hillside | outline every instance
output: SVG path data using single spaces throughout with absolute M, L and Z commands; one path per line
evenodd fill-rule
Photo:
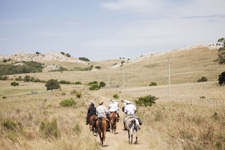
M 43 80 L 47 80 L 52 78 L 60 80 L 67 80 L 73 82 L 80 81 L 83 83 L 87 83 L 91 81 L 99 81 L 101 80 L 112 85 L 116 85 L 130 87 L 148 86 L 150 82 L 155 82 L 159 85 L 164 85 L 168 84 L 168 58 L 170 58 L 171 84 L 192 83 L 196 83 L 198 79 L 204 76 L 210 81 L 217 81 L 220 73 L 224 71 L 224 65 L 220 65 L 217 60 L 218 58 L 218 48 L 214 47 L 204 46 L 192 46 L 185 49 L 179 49 L 161 53 L 153 54 L 147 54 L 133 60 L 125 61 L 121 67 L 121 60 L 115 60 L 113 61 L 109 60 L 97 62 L 90 62 L 97 66 L 102 66 L 106 67 L 97 71 L 67 71 L 63 73 L 57 72 L 50 72 L 31 74 L 29 75 L 37 77 Z M 112 65 L 117 63 L 118 64 L 113 67 Z M 123 80 L 123 71 L 124 73 L 124 83 Z

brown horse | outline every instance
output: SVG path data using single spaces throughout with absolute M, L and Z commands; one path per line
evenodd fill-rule
M 105 141 L 106 131 L 106 130 L 109 126 L 106 120 L 106 118 L 103 118 L 102 117 L 98 118 L 98 120 L 96 121 L 96 125 L 97 131 L 99 135 L 101 143 L 100 141 L 100 143 L 103 147 L 104 146 L 103 142 Z
M 94 126 L 94 121 L 97 116 L 95 114 L 91 116 L 88 121 L 90 131 L 92 131 L 94 135 L 95 132 L 94 132 L 94 128 L 93 124 Z
M 116 112 L 111 112 L 109 116 L 109 119 L 112 133 L 116 134 L 114 133 L 116 133 L 116 127 L 118 118 L 118 114 L 117 116 Z

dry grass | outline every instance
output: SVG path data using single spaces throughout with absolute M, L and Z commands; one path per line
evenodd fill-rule
M 103 149 L 114 150 L 112 149 L 125 150 L 136 149 L 167 150 L 182 149 L 186 150 L 217 149 L 221 150 L 225 149 L 225 114 L 224 105 L 216 107 L 212 107 L 195 104 L 194 106 L 184 102 L 179 102 L 163 101 L 164 98 L 169 96 L 169 92 L 167 84 L 168 80 L 168 57 L 171 57 L 171 81 L 172 97 L 207 101 L 209 99 L 225 101 L 225 86 L 218 86 L 217 81 L 219 74 L 224 71 L 224 65 L 219 65 L 214 61 L 217 57 L 217 51 L 205 48 L 200 49 L 178 52 L 173 51 L 165 55 L 151 58 L 133 64 L 125 63 L 124 67 L 125 73 L 126 88 L 111 89 L 105 88 L 98 91 L 90 91 L 86 85 L 61 85 L 61 90 L 55 90 L 51 98 L 47 99 L 42 109 L 40 106 L 42 102 L 50 93 L 29 95 L 23 94 L 35 91 L 46 91 L 45 83 L 38 83 L 20 82 L 20 86 L 14 88 L 9 84 L 13 81 L 0 81 L 0 122 L 6 119 L 14 121 L 17 125 L 17 129 L 13 130 L 7 129 L 0 125 L 0 148 L 7 150 L 16 149 L 21 150 L 28 149 L 43 150 L 55 149 L 59 150 L 86 149 Z M 99 142 L 99 137 L 94 137 L 85 124 L 86 115 L 90 99 L 93 99 L 96 105 L 100 100 L 104 100 L 107 107 L 114 94 L 119 94 L 120 109 L 122 105 L 121 99 L 127 99 L 133 102 L 138 96 L 153 95 L 160 98 L 154 106 L 150 107 L 139 107 L 137 115 L 142 119 L 143 124 L 139 133 L 139 142 L 136 146 L 128 144 L 127 133 L 123 131 L 122 121 L 124 114 L 120 112 L 121 120 L 118 125 L 118 134 L 107 133 L 106 138 L 106 147 L 101 148 Z M 51 72 L 28 74 L 33 77 L 43 80 L 55 79 L 75 82 L 80 81 L 84 84 L 94 80 L 99 81 L 101 75 L 101 79 L 107 83 L 109 74 L 111 84 L 118 84 L 122 85 L 122 68 L 112 69 L 105 69 L 119 60 L 112 61 L 92 62 L 96 65 L 104 67 L 99 71 L 77 72 Z M 54 118 L 57 122 L 60 137 L 44 137 L 40 129 L 41 122 L 51 122 Z M 75 106 L 67 108 L 59 106 L 60 101 L 71 98 L 77 102 Z M 197 80 L 204 76 L 210 81 L 205 83 L 197 83 Z M 147 85 L 152 82 L 157 82 L 158 86 L 150 87 Z M 74 90 L 82 94 L 82 98 L 77 98 Z M 14 78 L 20 75 L 11 75 L 10 78 Z

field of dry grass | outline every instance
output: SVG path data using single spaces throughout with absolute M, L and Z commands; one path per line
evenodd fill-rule
M 0 111 L 0 123 L 7 119 L 11 120 L 17 124 L 17 128 L 12 130 L 0 126 L 1 133 L 0 138 L 0 147 L 7 150 L 16 149 L 47 149 L 61 149 L 65 150 L 78 149 L 119 149 L 123 150 L 136 149 L 151 149 L 155 150 L 176 149 L 225 149 L 225 114 L 224 107 L 214 107 L 195 105 L 179 102 L 161 101 L 160 99 L 153 107 L 138 107 L 138 111 L 137 115 L 143 120 L 143 124 L 139 133 L 139 141 L 137 145 L 128 145 L 127 133 L 122 130 L 123 126 L 121 120 L 118 125 L 118 134 L 107 133 L 106 138 L 105 147 L 102 148 L 99 143 L 99 138 L 92 135 L 85 123 L 85 118 L 89 102 L 92 98 L 96 105 L 99 100 L 104 100 L 107 107 L 113 94 L 118 94 L 120 106 L 123 105 L 120 99 L 130 99 L 132 102 L 139 96 L 150 94 L 160 96 L 160 90 L 163 98 L 166 90 L 168 86 L 145 87 L 146 89 L 133 88 L 127 89 L 102 89 L 98 91 L 90 91 L 87 86 L 81 85 L 63 85 L 60 90 L 55 90 L 52 97 L 46 100 L 43 108 L 39 108 L 44 98 L 49 97 L 49 93 L 28 95 L 24 94 L 18 95 L 18 93 L 29 93 L 33 91 L 45 91 L 44 83 L 27 83 L 21 82 L 19 87 L 11 87 L 10 81 L 1 81 L 0 88 Z M 174 85 L 173 89 L 178 97 L 191 96 L 187 93 L 183 95 L 187 90 L 189 93 L 198 92 L 201 94 L 192 94 L 193 98 L 197 98 L 204 93 L 205 97 L 215 96 L 219 99 L 224 99 L 224 93 L 225 87 L 218 87 L 214 82 L 210 83 L 198 83 L 187 85 L 186 84 Z M 55 137 L 44 137 L 40 127 L 42 122 L 50 122 L 55 119 L 57 122 L 59 136 Z M 60 101 L 71 98 L 77 102 L 75 106 L 66 108 L 59 106 Z M 82 94 L 82 98 L 78 99 L 72 92 L 74 90 Z M 125 115 L 120 111 L 121 119 Z M 3 100 L 3 95 L 6 97 Z M 214 112 L 218 113 L 215 116 Z
M 19 80 L 20 86 L 12 87 L 10 84 L 13 80 L 0 81 L 0 149 L 9 150 L 17 149 L 22 150 L 26 149 L 43 150 L 57 149 L 58 150 L 86 149 L 125 150 L 135 149 L 166 150 L 182 149 L 187 150 L 199 150 L 212 149 L 225 150 L 225 86 L 219 86 L 217 82 L 219 74 L 224 71 L 225 65 L 220 65 L 215 61 L 217 58 L 217 50 L 211 50 L 207 48 L 198 48 L 198 49 L 186 51 L 172 51 L 160 56 L 147 58 L 135 63 L 127 62 L 120 68 L 108 68 L 116 63 L 120 63 L 121 60 L 114 60 L 98 62 L 91 62 L 96 66 L 102 66 L 102 70 L 96 71 L 49 72 L 12 75 L 8 76 L 11 78 L 28 75 L 46 81 L 50 79 L 65 80 L 73 82 L 81 81 L 83 85 L 61 85 L 61 90 L 54 90 L 52 95 L 48 100 L 50 93 L 35 94 L 35 91 L 45 92 L 46 88 L 44 83 L 24 82 Z M 113 94 L 118 94 L 120 107 L 124 104 L 119 100 L 126 99 L 131 100 L 134 104 L 134 100 L 141 96 L 152 95 L 158 97 L 156 104 L 151 107 L 138 107 L 138 111 L 137 115 L 142 119 L 143 124 L 139 133 L 139 142 L 135 145 L 129 145 L 127 137 L 127 133 L 123 131 L 122 121 L 124 114 L 120 111 L 121 119 L 118 125 L 118 134 L 107 133 L 106 138 L 105 147 L 101 147 L 99 137 L 94 137 L 85 124 L 86 114 L 90 100 L 94 100 L 95 104 L 100 100 L 104 100 L 107 107 L 109 103 L 109 100 L 113 98 Z M 100 81 L 100 79 L 106 83 L 110 82 L 113 85 L 120 85 L 120 88 L 106 88 L 96 91 L 90 91 L 86 84 L 91 81 Z M 171 67 L 171 93 L 172 97 L 170 101 L 164 101 L 169 97 L 168 76 L 168 57 L 170 57 Z M 47 133 L 42 130 L 43 125 L 51 124 L 51 121 L 56 129 L 52 134 L 56 136 L 46 136 Z M 59 105 L 60 101 L 72 98 L 76 101 L 76 105 L 72 107 L 63 107 Z M 224 103 L 215 106 L 205 105 L 210 100 Z M 198 83 L 197 80 L 204 76 L 207 78 L 209 82 Z M 11 124 L 12 128 L 3 126 L 7 119 L 13 121 Z M 195 104 L 185 101 L 177 101 L 177 99 L 195 100 Z M 83 94 L 81 98 L 76 98 L 75 92 Z M 148 86 L 152 82 L 156 82 L 159 86 Z M 125 77 L 125 87 L 123 87 L 123 69 Z M 65 64 L 64 65 L 73 68 L 73 64 Z M 44 99 L 45 101 L 43 108 L 40 107 Z

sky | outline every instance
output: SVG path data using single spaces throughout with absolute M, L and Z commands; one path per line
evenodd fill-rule
M 123 57 L 131 59 L 147 53 L 151 53 L 162 52 L 195 44 L 206 43 L 216 43 L 218 39 L 225 36 L 225 0 L 0 0 L 0 55 L 13 54 L 22 51 L 30 53 L 63 52 L 68 53 L 74 57 L 86 57 L 93 61 L 112 59 L 116 59 Z

